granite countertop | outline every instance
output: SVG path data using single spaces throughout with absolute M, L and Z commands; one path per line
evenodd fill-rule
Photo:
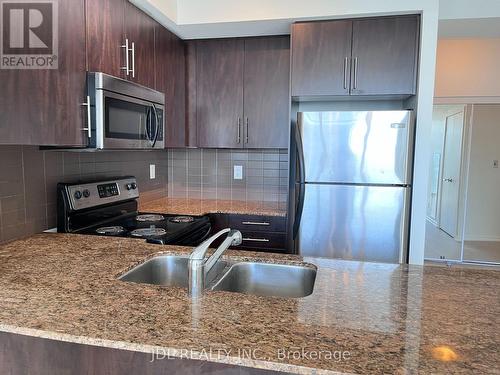
M 286 216 L 286 203 L 282 202 L 258 202 L 248 201 L 226 200 L 170 198 L 167 197 L 140 204 L 140 211 L 145 212 L 186 215 L 202 215 L 212 213 L 245 214 L 249 214 L 271 216 Z
M 320 370 L 315 373 L 408 374 L 412 373 L 500 374 L 499 356 L 500 272 L 494 271 L 439 267 L 404 266 L 298 257 L 284 255 L 229 251 L 227 257 L 234 259 L 252 259 L 265 262 L 308 263 L 318 268 L 314 292 L 305 298 L 291 299 L 246 295 L 227 292 L 209 292 L 197 303 L 192 303 L 185 289 L 121 282 L 116 277 L 145 259 L 161 252 L 187 255 L 189 248 L 145 244 L 142 240 L 65 234 L 41 234 L 4 245 L 0 249 L 0 331 L 11 332 L 61 340 L 151 353 L 159 347 L 173 357 L 183 349 L 198 353 L 211 350 L 224 350 L 225 355 L 209 357 L 211 361 L 300 373 L 310 373 L 312 368 Z M 252 355 L 237 355 L 244 350 Z

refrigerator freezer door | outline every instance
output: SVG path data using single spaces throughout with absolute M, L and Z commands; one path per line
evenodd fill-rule
M 392 184 L 409 184 L 409 160 L 412 130 L 411 111 L 388 111 L 340 112 L 305 112 L 299 113 L 298 124 L 303 146 L 306 182 Z
M 409 188 L 397 187 L 333 185 L 306 184 L 304 206 L 297 244 L 299 254 L 303 256 L 326 257 L 353 260 L 397 263 L 401 261 L 400 254 L 405 254 L 406 240 L 405 235 L 406 211 L 406 204 Z

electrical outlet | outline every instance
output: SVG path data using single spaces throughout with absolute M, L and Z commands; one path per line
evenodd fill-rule
M 240 165 L 234 165 L 234 171 L 233 178 L 236 180 L 242 180 L 243 178 L 243 167 Z
M 156 178 L 155 165 L 156 164 L 150 164 L 150 179 L 154 179 Z

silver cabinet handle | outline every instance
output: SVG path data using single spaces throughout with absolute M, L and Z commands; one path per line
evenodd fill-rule
M 81 104 L 82 106 L 86 106 L 87 116 L 87 127 L 81 129 L 88 132 L 88 138 L 91 138 L 91 103 L 90 96 L 87 96 L 86 98 L 87 102 Z
M 347 76 L 348 66 L 349 59 L 350 58 L 346 57 L 344 59 L 344 68 L 343 66 L 344 72 L 343 70 L 344 76 L 344 84 L 343 88 L 346 89 L 348 88 L 348 74 Z
M 270 240 L 269 239 L 259 238 L 244 238 L 241 240 L 245 241 L 254 242 L 270 242 Z
M 358 59 L 356 56 L 354 59 L 353 77 L 353 89 L 357 89 L 357 85 L 358 67 Z
M 132 61 L 131 66 L 132 64 L 131 72 L 132 70 L 132 77 L 135 78 L 135 44 L 133 41 L 131 44 L 132 46 L 131 51 Z
M 248 144 L 249 140 L 249 120 L 247 116 L 246 118 L 246 131 L 245 138 L 246 142 L 244 142 Z
M 241 143 L 241 119 L 242 118 L 238 117 L 237 126 L 238 126 L 237 141 L 238 144 Z
M 129 41 L 127 37 L 125 40 L 125 44 L 120 47 L 125 49 L 125 60 L 126 62 L 125 67 L 121 67 L 121 70 L 125 70 L 126 75 L 128 76 L 130 72 L 129 61 Z
M 268 226 L 271 224 L 267 222 L 257 222 L 247 221 L 243 221 L 242 224 L 245 225 L 253 225 L 264 226 Z
M 449 178 L 445 178 L 444 177 L 443 182 L 451 182 L 449 183 L 453 182 L 453 179 Z

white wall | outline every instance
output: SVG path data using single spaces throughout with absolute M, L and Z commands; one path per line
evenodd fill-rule
M 496 0 L 439 0 L 439 19 L 451 20 L 452 19 L 480 18 L 499 17 L 500 15 L 500 1 Z
M 500 76 L 499 72 L 500 60 L 500 38 L 483 39 L 442 39 L 438 41 L 436 68 L 435 95 L 435 103 L 463 103 L 500 102 Z
M 500 160 L 500 104 L 487 104 L 473 105 L 471 127 L 470 160 L 467 199 L 467 206 L 465 230 L 465 240 L 492 240 L 500 241 L 500 168 L 493 168 L 493 160 Z

